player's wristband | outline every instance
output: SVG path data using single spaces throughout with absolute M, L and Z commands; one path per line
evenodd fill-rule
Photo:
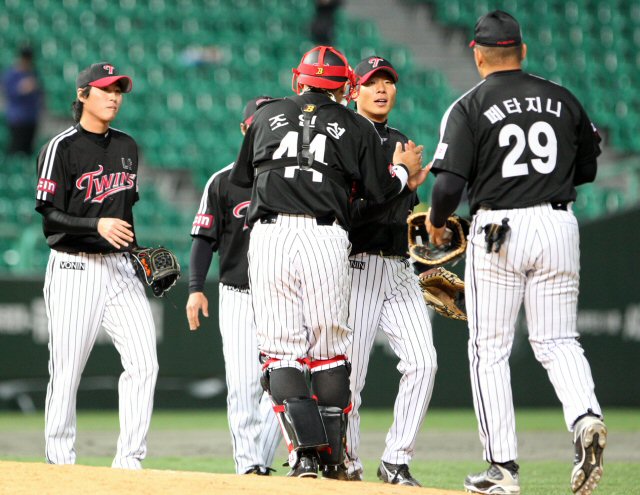
M 408 168 L 402 163 L 392 165 L 392 171 L 393 175 L 399 179 L 401 183 L 401 191 L 405 186 L 408 180 L 409 174 Z

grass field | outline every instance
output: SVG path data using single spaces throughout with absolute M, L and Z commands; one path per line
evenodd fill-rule
M 604 477 L 596 493 L 604 495 L 628 495 L 640 493 L 640 463 L 635 442 L 640 436 L 640 411 L 632 409 L 607 409 L 606 421 L 610 432 L 608 451 L 620 447 L 612 443 L 612 437 L 630 440 L 629 462 L 617 450 L 613 460 L 606 461 Z M 484 469 L 477 442 L 477 461 L 471 461 L 467 455 L 460 459 L 432 460 L 427 461 L 416 456 L 411 465 L 411 471 L 425 486 L 458 490 L 462 489 L 462 480 L 467 473 Z M 542 495 L 569 494 L 568 481 L 571 459 L 561 462 L 555 460 L 521 460 L 521 473 L 522 493 L 528 495 Z M 225 411 L 155 411 L 152 424 L 152 432 L 167 432 L 176 436 L 195 431 L 217 432 L 223 437 L 228 434 Z M 234 473 L 234 468 L 230 452 L 218 456 L 192 455 L 155 456 L 151 448 L 145 464 L 145 468 L 198 471 L 222 473 Z M 32 438 L 43 429 L 43 414 L 0 413 L 0 460 L 12 460 L 30 462 L 43 462 L 41 455 L 15 456 L 3 449 L 2 438 L 10 433 L 14 438 L 21 433 Z M 566 437 L 568 443 L 570 438 L 564 428 L 560 409 L 554 410 L 517 410 L 518 433 L 549 434 Z M 466 432 L 470 435 L 476 435 L 475 418 L 471 410 L 436 410 L 429 411 L 423 430 L 442 432 Z M 92 432 L 117 431 L 117 414 L 113 412 L 81 411 L 78 416 L 78 435 L 89 436 Z M 362 423 L 363 435 L 386 432 L 391 420 L 391 411 L 363 410 Z M 365 459 L 365 481 L 376 481 L 375 473 L 379 460 L 375 455 Z M 111 456 L 97 457 L 78 457 L 79 464 L 99 466 L 110 466 Z M 437 455 L 439 444 L 425 446 Z M 284 475 L 286 469 L 276 465 L 277 475 Z M 35 446 L 36 453 L 42 446 Z

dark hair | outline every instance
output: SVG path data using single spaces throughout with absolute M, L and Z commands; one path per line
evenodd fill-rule
M 80 100 L 76 98 L 76 99 L 72 104 L 72 108 L 73 118 L 76 123 L 78 123 L 81 117 L 83 112 L 83 108 L 84 104 Z M 81 93 L 83 97 L 87 97 L 90 92 L 91 86 L 87 86 L 83 88 Z
M 510 47 L 491 47 L 480 45 L 476 45 L 476 48 L 480 50 L 489 64 L 493 65 L 497 65 L 515 60 L 515 61 L 522 62 L 523 58 L 523 45 L 519 45 Z

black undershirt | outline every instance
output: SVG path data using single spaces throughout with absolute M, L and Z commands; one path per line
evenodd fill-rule
M 213 256 L 213 252 L 211 242 L 206 238 L 198 236 L 194 236 L 191 252 L 190 261 L 189 293 L 199 292 L 203 292 L 206 278 Z
M 454 212 L 458 205 L 462 196 L 466 182 L 466 179 L 461 176 L 454 173 L 442 170 L 438 172 L 432 192 L 432 206 L 430 216 L 430 222 L 434 227 L 439 228 L 444 226 L 449 216 Z

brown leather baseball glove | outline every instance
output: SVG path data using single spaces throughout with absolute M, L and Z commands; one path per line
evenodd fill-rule
M 448 318 L 467 321 L 464 297 L 464 281 L 460 279 L 457 275 L 441 267 L 438 267 L 419 274 L 419 282 L 426 304 L 434 309 L 437 313 Z
M 426 226 L 426 222 L 429 217 L 429 211 L 411 214 L 407 219 L 408 227 L 408 238 L 409 252 L 412 258 L 429 268 L 434 268 L 450 263 L 456 264 L 465 254 L 469 229 L 469 221 L 455 215 L 450 216 L 446 222 L 446 227 L 451 233 L 451 238 L 448 244 L 441 247 L 437 247 L 430 243 L 429 237 Z

